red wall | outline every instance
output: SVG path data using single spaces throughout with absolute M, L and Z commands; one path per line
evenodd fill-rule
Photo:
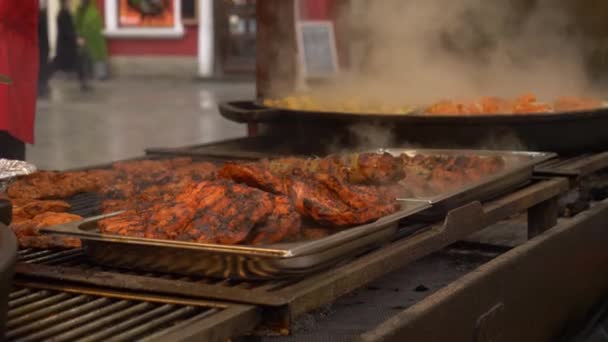
M 185 25 L 184 30 L 184 36 L 179 38 L 165 38 L 159 39 L 139 38 L 107 38 L 108 52 L 110 56 L 197 56 L 198 52 L 198 25 Z M 104 0 L 97 0 L 98 7 L 104 16 Z
M 325 20 L 330 19 L 331 0 L 305 0 L 300 2 L 301 19 L 306 20 Z

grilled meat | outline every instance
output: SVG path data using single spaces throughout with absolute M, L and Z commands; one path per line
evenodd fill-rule
M 93 178 L 88 177 L 88 172 L 63 172 L 41 171 L 33 174 L 21 177 L 14 182 L 8 187 L 7 194 L 12 199 L 56 199 L 67 198 L 79 193 L 92 192 L 98 190 L 98 185 Z
M 317 174 L 312 177 L 292 176 L 289 182 L 290 197 L 294 203 L 298 212 L 304 217 L 309 218 L 322 225 L 332 227 L 346 227 L 368 223 L 399 210 L 399 204 L 395 201 L 395 197 L 386 197 L 387 193 L 376 187 L 355 186 L 342 182 L 335 177 L 324 174 Z
M 325 158 L 310 159 L 292 158 L 285 158 L 262 162 L 264 168 L 278 176 L 291 174 L 296 169 L 311 173 L 326 173 L 354 184 L 388 184 L 393 183 L 401 179 L 405 176 L 399 159 L 388 153 L 360 153 L 358 154 L 332 155 Z
M 262 163 L 241 163 L 229 162 L 222 167 L 218 173 L 219 177 L 232 180 L 238 183 L 242 183 L 274 194 L 287 194 L 287 191 L 284 177 L 279 176 L 270 170 Z
M 193 222 L 184 233 L 188 240 L 204 243 L 237 244 L 245 241 L 256 225 L 263 224 L 272 212 L 274 203 L 272 195 L 262 191 L 242 185 L 223 180 L 211 183 L 203 190 L 205 195 L 199 204 Z M 211 192 L 212 196 L 206 195 Z
M 71 207 L 67 202 L 55 200 L 33 200 L 21 205 L 13 205 L 13 221 L 20 221 L 30 219 L 40 214 L 47 212 L 67 212 Z
M 102 233 L 145 237 L 159 239 L 175 239 L 183 241 L 204 243 L 237 244 L 244 242 L 251 236 L 258 243 L 275 243 L 299 233 L 300 219 L 286 199 L 243 185 L 226 180 L 215 180 L 213 181 L 204 181 L 196 185 L 192 183 L 169 202 L 156 204 L 144 209 L 128 211 L 120 215 L 99 221 L 99 228 Z M 259 226 L 259 232 L 254 232 Z
M 265 245 L 280 242 L 288 242 L 297 240 L 300 236 L 301 232 L 301 216 L 296 212 L 294 207 L 289 198 L 285 196 L 274 196 L 273 210 L 265 223 L 257 227 L 250 244 L 257 245 Z
M 18 239 L 20 247 L 25 248 L 77 248 L 81 246 L 80 239 L 49 236 L 43 236 L 39 234 L 39 230 L 43 228 L 81 220 L 80 216 L 67 213 L 46 212 L 29 219 L 23 220 L 19 222 L 12 223 L 11 227 Z
M 431 156 L 417 155 L 413 157 L 404 154 L 401 157 L 405 171 L 408 174 L 406 182 L 403 182 L 401 188 L 402 191 L 401 196 L 425 197 L 440 194 L 479 180 L 483 177 L 494 174 L 501 171 L 504 167 L 504 160 L 499 157 L 455 156 Z
M 289 175 L 286 170 L 279 176 L 265 168 L 263 163 L 254 163 L 242 164 L 230 163 L 220 170 L 219 175 L 226 178 L 281 195 L 287 195 L 294 204 L 296 209 L 303 217 L 311 219 L 320 224 L 332 227 L 344 227 L 367 223 L 398 210 L 399 206 L 395 201 L 395 197 L 386 196 L 386 192 L 379 191 L 377 187 L 352 185 L 332 174 L 307 172 L 300 169 L 293 169 Z
M 119 176 L 114 184 L 109 184 L 102 189 L 102 194 L 108 201 L 119 200 L 129 200 L 158 201 L 167 199 L 192 183 L 212 179 L 216 176 L 216 167 L 210 163 L 187 163 L 190 159 L 176 159 L 165 161 L 146 161 L 145 165 L 140 166 L 134 162 L 114 164 Z M 150 170 L 147 173 L 145 166 Z

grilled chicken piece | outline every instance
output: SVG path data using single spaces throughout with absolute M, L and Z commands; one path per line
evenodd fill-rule
M 304 217 L 309 218 L 324 226 L 343 228 L 368 223 L 395 212 L 399 210 L 399 204 L 395 201 L 395 197 L 387 197 L 387 193 L 375 187 L 369 187 L 355 186 L 340 182 L 337 178 L 323 174 L 311 177 L 294 176 L 290 178 L 290 196 L 295 205 L 298 212 Z M 366 199 L 371 202 L 365 203 Z
M 323 158 L 311 159 L 289 158 L 279 159 L 262 162 L 263 168 L 268 170 L 277 176 L 282 176 L 289 175 L 295 170 L 302 170 L 308 173 L 325 173 L 354 184 L 390 184 L 402 179 L 405 175 L 401 166 L 400 159 L 388 153 L 359 153 L 357 154 L 334 155 Z
M 80 239 L 49 236 L 44 236 L 39 234 L 39 230 L 42 228 L 83 220 L 80 216 L 67 213 L 46 212 L 35 216 L 31 219 L 24 220 L 10 225 L 18 239 L 20 247 L 25 248 L 77 248 L 81 246 Z
M 276 196 L 274 199 L 273 210 L 265 223 L 256 228 L 253 238 L 251 240 L 251 245 L 266 245 L 281 242 L 288 242 L 297 240 L 300 236 L 301 228 L 301 216 L 296 212 L 294 207 L 289 198 L 285 196 Z
M 97 223 L 100 233 L 112 235 L 117 235 L 137 237 L 145 237 L 145 228 L 147 224 L 147 218 L 145 214 L 132 209 L 126 211 L 122 214 L 101 220 Z
M 33 200 L 21 205 L 13 205 L 13 221 L 18 221 L 26 219 L 30 219 L 40 214 L 47 212 L 67 212 L 71 207 L 67 202 L 55 200 Z
M 345 156 L 347 160 L 346 167 L 349 182 L 356 184 L 375 184 L 380 185 L 393 183 L 402 179 L 406 176 L 403 169 L 399 158 L 387 153 L 363 153 L 359 154 L 353 154 Z
M 215 180 L 198 183 L 191 183 L 170 201 L 158 203 L 148 207 L 130 210 L 120 215 L 99 221 L 99 228 L 102 233 L 135 236 L 158 239 L 173 239 L 192 242 L 225 244 L 229 245 L 243 243 L 251 236 L 257 241 L 270 243 L 279 242 L 283 239 L 298 234 L 300 225 L 300 217 L 293 209 L 288 200 L 241 184 L 236 184 L 227 180 Z
M 238 183 L 242 183 L 274 194 L 287 194 L 287 190 L 285 187 L 285 182 L 283 178 L 277 175 L 266 167 L 263 163 L 242 163 L 228 162 L 220 170 L 218 174 L 219 177 L 232 180 Z
M 43 171 L 18 178 L 17 180 L 8 187 L 7 193 L 11 199 L 57 199 L 70 197 L 79 193 L 92 192 L 98 191 L 99 187 L 94 178 L 88 176 L 88 172 L 62 172 Z
M 460 156 L 429 156 L 417 155 L 413 157 L 402 155 L 401 158 L 406 172 L 408 176 L 404 183 L 403 181 L 401 187 L 405 192 L 402 196 L 424 197 L 430 196 L 449 191 L 462 186 L 482 179 L 482 177 L 491 175 L 501 171 L 504 168 L 505 162 L 502 158 L 498 157 Z
M 353 185 L 341 180 L 338 176 L 326 173 L 318 173 L 306 172 L 300 169 L 293 169 L 290 176 L 285 170 L 283 175 L 279 176 L 265 168 L 263 164 L 250 163 L 244 164 L 230 163 L 220 170 L 219 175 L 254 187 L 280 195 L 287 195 L 294 204 L 297 212 L 305 218 L 309 218 L 322 225 L 333 227 L 344 227 L 368 223 L 400 209 L 394 197 L 387 196 L 386 192 L 379 191 L 377 187 L 367 187 Z
M 191 224 L 179 238 L 181 240 L 190 240 L 201 243 L 216 243 L 229 245 L 242 243 L 246 240 L 255 226 L 264 222 L 269 217 L 273 210 L 273 196 L 265 192 L 239 184 L 223 180 L 202 184 L 204 197 L 199 203 L 194 219 Z
M 147 165 L 156 167 L 149 174 L 132 163 L 116 166 L 119 168 L 128 170 L 136 173 L 132 174 L 123 172 L 116 182 L 102 189 L 103 200 L 101 205 L 103 213 L 109 213 L 132 208 L 137 208 L 141 209 L 146 206 L 145 203 L 162 202 L 170 202 L 181 192 L 199 182 L 216 178 L 217 167 L 210 163 L 191 163 L 185 164 L 188 160 L 177 159 L 169 163 L 160 164 L 156 162 Z M 168 168 L 159 169 L 159 165 L 163 166 L 168 165 Z M 179 165 L 171 169 L 171 165 Z

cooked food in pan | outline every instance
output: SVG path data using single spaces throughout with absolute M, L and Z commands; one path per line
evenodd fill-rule
M 424 114 L 449 115 L 469 115 L 492 114 L 527 114 L 542 113 L 565 112 L 591 110 L 599 108 L 603 105 L 601 101 L 587 98 L 567 97 L 562 97 L 558 98 L 552 103 L 544 103 L 540 101 L 532 94 L 526 94 L 513 100 L 496 97 L 484 97 L 480 99 L 471 101 L 459 101 L 449 100 L 441 101 L 430 106 L 424 110 Z
M 264 100 L 263 104 L 268 107 L 302 111 L 321 112 L 346 113 L 359 113 L 361 114 L 376 113 L 401 115 L 413 112 L 414 107 L 401 105 L 397 106 L 382 104 L 377 104 L 372 101 L 368 101 L 355 99 L 351 99 L 344 101 L 326 100 L 316 99 L 310 96 L 303 95 L 301 96 L 290 96 L 280 99 L 268 99 Z
M 426 115 L 485 115 L 500 114 L 513 115 L 593 110 L 604 106 L 603 102 L 595 99 L 583 97 L 560 97 L 551 102 L 540 102 L 534 94 L 525 94 L 514 99 L 509 99 L 498 97 L 482 97 L 478 99 L 466 100 L 445 99 L 432 104 L 415 107 L 404 106 L 402 107 L 367 103 L 371 101 L 354 100 L 344 101 L 315 99 L 309 96 L 290 96 L 280 99 L 267 99 L 262 103 L 267 107 L 291 110 L 318 112 L 351 113 L 358 114 L 409 114 L 416 113 Z
M 74 172 L 41 172 L 19 178 L 9 186 L 8 194 L 13 204 L 13 229 L 17 234 L 22 247 L 79 247 L 79 240 L 40 236 L 37 231 L 43 227 L 80 220 L 80 216 L 69 214 L 71 207 L 67 201 L 73 194 L 93 192 L 101 199 L 100 209 L 104 214 L 124 210 L 121 214 L 99 221 L 99 228 L 102 233 L 157 239 L 167 239 L 201 243 L 262 245 L 323 237 L 343 229 L 368 223 L 400 210 L 400 206 L 395 199 L 399 197 L 429 197 L 444 193 L 502 170 L 505 164 L 501 157 L 421 155 L 409 156 L 405 154 L 397 157 L 387 153 L 361 153 L 355 154 L 332 155 L 325 158 L 299 158 L 291 157 L 247 163 L 227 162 L 219 169 L 211 163 L 197 163 L 187 158 L 154 161 L 148 160 L 116 163 L 109 169 Z

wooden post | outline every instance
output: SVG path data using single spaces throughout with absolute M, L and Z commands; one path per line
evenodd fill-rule
M 294 89 L 297 70 L 297 47 L 295 33 L 295 12 L 294 8 L 295 0 L 258 0 L 256 4 L 257 18 L 257 29 L 256 52 L 257 56 L 256 67 L 256 74 L 257 98 L 262 99 L 273 94 L 284 95 L 291 93 Z

